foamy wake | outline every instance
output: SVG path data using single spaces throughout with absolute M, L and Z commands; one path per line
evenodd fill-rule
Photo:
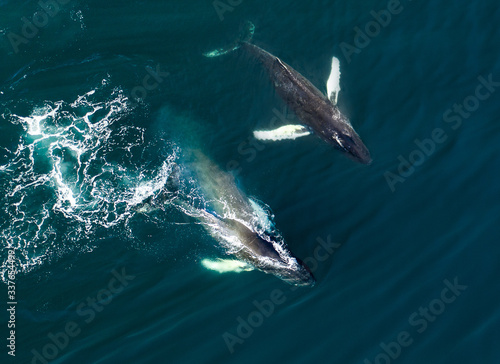
M 174 164 L 175 154 L 169 155 L 163 163 L 150 171 L 145 171 L 133 157 L 140 154 L 144 146 L 145 129 L 122 122 L 129 111 L 128 100 L 119 89 L 115 89 L 110 96 L 97 89 L 80 96 L 72 104 L 63 101 L 47 102 L 34 108 L 29 115 L 9 114 L 4 121 L 21 127 L 19 142 L 15 150 L 3 150 L 9 159 L 0 166 L 0 185 L 4 193 L 0 210 L 0 232 L 4 248 L 15 249 L 18 269 L 25 272 L 49 260 L 56 259 L 70 250 L 89 251 L 94 250 L 97 239 L 95 234 L 102 229 L 110 229 L 125 224 L 135 212 L 135 206 L 162 189 Z M 2 249 L 1 278 L 5 278 L 7 249 Z
M 0 118 L 13 129 L 18 128 L 18 143 L 11 149 L 0 147 L 1 154 L 6 157 L 0 163 L 0 188 L 4 193 L 0 198 L 0 234 L 3 248 L 0 252 L 0 272 L 2 279 L 6 281 L 8 250 L 14 250 L 18 271 L 27 272 L 47 262 L 56 260 L 70 252 L 90 252 L 96 248 L 101 238 L 111 235 L 134 239 L 130 222 L 137 213 L 147 213 L 155 208 L 171 205 L 202 223 L 229 254 L 241 248 L 241 242 L 222 229 L 217 217 L 211 213 L 211 201 L 207 201 L 200 191 L 198 181 L 186 177 L 179 181 L 178 191 L 173 194 L 175 201 L 165 200 L 168 178 L 183 168 L 179 161 L 180 149 L 172 144 L 158 148 L 155 141 L 146 141 L 145 129 L 133 124 L 130 103 L 120 89 L 110 90 L 101 86 L 78 97 L 72 102 L 48 102 L 33 107 L 25 116 L 6 112 Z M 275 230 L 272 213 L 266 205 L 257 201 L 250 201 L 254 211 L 241 222 L 250 225 L 252 231 L 258 231 L 263 238 L 274 242 L 278 251 L 286 253 L 281 235 Z M 224 209 L 222 218 L 233 218 L 234 211 Z M 152 162 L 147 156 L 148 149 L 153 149 L 152 155 L 161 156 Z

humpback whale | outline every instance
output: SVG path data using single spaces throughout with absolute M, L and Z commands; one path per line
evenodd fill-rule
M 307 135 L 312 132 L 331 145 L 345 153 L 349 157 L 358 162 L 365 164 L 371 163 L 371 157 L 369 151 L 353 128 L 349 121 L 340 111 L 337 106 L 338 93 L 340 89 L 338 82 L 340 75 L 338 58 L 332 58 L 332 70 L 327 84 L 328 92 L 328 98 L 308 80 L 298 72 L 279 58 L 249 42 L 253 35 L 255 26 L 251 23 L 247 22 L 244 36 L 239 39 L 236 43 L 225 49 L 220 49 L 205 53 L 205 57 L 216 57 L 240 49 L 251 55 L 261 63 L 266 70 L 278 94 L 295 113 L 304 125 L 294 125 L 283 127 L 270 131 L 257 131 L 253 133 L 255 137 L 262 140 L 271 140 L 294 139 L 299 136 Z
M 163 191 L 158 194 L 157 201 L 147 201 L 153 205 L 167 201 L 189 216 L 193 217 L 222 245 L 226 252 L 244 263 L 240 265 L 232 263 L 237 269 L 250 270 L 249 265 L 263 272 L 272 274 L 290 284 L 300 286 L 312 286 L 315 282 L 314 276 L 307 266 L 290 252 L 279 233 L 275 231 L 270 217 L 270 212 L 261 207 L 257 201 L 250 198 L 237 187 L 234 176 L 227 172 L 222 171 L 214 162 L 198 149 L 185 151 L 182 163 L 177 164 L 165 184 Z M 184 181 L 194 184 L 195 193 L 182 191 Z M 211 263 L 204 260 L 203 265 L 209 269 L 216 270 Z

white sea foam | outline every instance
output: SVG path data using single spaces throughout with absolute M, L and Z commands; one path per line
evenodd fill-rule
M 0 235 L 7 247 L 15 249 L 19 271 L 27 271 L 45 262 L 72 250 L 89 251 L 93 249 L 98 239 L 93 236 L 97 231 L 122 226 L 136 213 L 135 205 L 162 189 L 174 163 L 175 155 L 171 155 L 160 165 L 147 171 L 132 160 L 134 147 L 144 148 L 144 129 L 123 123 L 124 118 L 130 110 L 127 101 L 120 89 L 101 91 L 102 85 L 69 103 L 64 101 L 48 102 L 34 107 L 29 115 L 10 114 L 7 121 L 22 127 L 24 131 L 15 150 L 7 151 L 10 157 L 0 168 L 2 187 L 5 192 L 0 210 Z M 1 274 L 5 279 L 6 255 L 2 255 Z

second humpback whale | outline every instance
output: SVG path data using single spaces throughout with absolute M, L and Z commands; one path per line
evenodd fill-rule
M 235 44 L 225 49 L 216 50 L 203 54 L 208 57 L 216 57 L 230 52 L 237 49 L 241 49 L 259 60 L 266 70 L 277 92 L 280 96 L 295 113 L 305 126 L 293 125 L 282 127 L 272 131 L 253 133 L 257 138 L 268 140 L 291 139 L 314 132 L 321 138 L 343 152 L 354 160 L 364 164 L 372 163 L 369 151 L 353 128 L 348 120 L 340 111 L 336 105 L 339 90 L 338 81 L 340 74 L 338 67 L 338 61 L 335 57 L 332 61 L 332 71 L 328 83 L 328 98 L 302 75 L 280 59 L 259 47 L 249 42 L 253 35 L 254 25 L 248 21 L 245 28 L 246 34 Z
M 253 267 L 263 272 L 272 274 L 292 285 L 301 286 L 312 286 L 315 282 L 314 276 L 307 266 L 290 252 L 280 234 L 275 230 L 271 213 L 261 206 L 259 202 L 249 197 L 238 188 L 234 177 L 230 173 L 222 171 L 214 162 L 198 149 L 185 149 L 182 153 L 182 162 L 176 165 L 161 191 L 156 196 L 152 196 L 138 206 L 137 211 L 143 213 L 149 212 L 149 207 L 169 205 L 174 206 L 185 214 L 194 218 L 217 240 L 228 254 L 236 257 L 239 261 L 230 261 L 232 268 L 220 267 L 222 260 L 214 262 L 205 259 L 202 264 L 209 269 L 221 271 L 238 271 L 249 270 Z

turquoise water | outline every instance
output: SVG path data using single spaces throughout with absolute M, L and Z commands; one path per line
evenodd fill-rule
M 0 1 L 0 123 L 0 217 L 2 273 L 1 363 L 316 363 L 497 363 L 500 359 L 497 344 L 500 336 L 498 219 L 500 214 L 498 142 L 500 138 L 498 90 L 500 75 L 497 52 L 500 46 L 500 10 L 492 0 L 478 3 L 341 1 L 330 2 L 198 1 L 67 2 L 57 8 L 33 2 Z M 197 143 L 222 169 L 232 172 L 240 188 L 272 209 L 274 223 L 290 250 L 308 264 L 318 281 L 313 288 L 295 288 L 271 275 L 256 271 L 222 274 L 203 268 L 201 260 L 225 256 L 219 245 L 197 221 L 168 206 L 144 215 L 134 207 L 163 185 L 180 148 Z M 370 150 L 374 162 L 368 166 L 357 164 L 313 136 L 268 145 L 254 140 L 251 131 L 269 125 L 277 117 L 297 122 L 274 91 L 264 70 L 241 52 L 209 60 L 202 53 L 232 42 L 247 19 L 256 24 L 254 43 L 280 57 L 325 92 L 332 56 L 340 58 L 342 76 L 339 106 Z M 7 346 L 11 329 L 15 329 L 15 358 Z M 9 278 L 11 260 L 18 273 Z M 6 309 L 15 306 L 14 316 Z

